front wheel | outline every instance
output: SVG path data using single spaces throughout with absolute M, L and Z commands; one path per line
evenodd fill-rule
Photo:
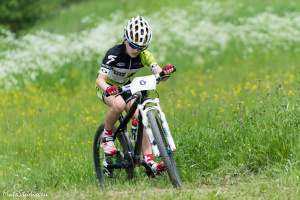
M 181 186 L 181 182 L 180 177 L 178 173 L 172 151 L 168 144 L 167 139 L 164 132 L 162 127 L 162 123 L 160 118 L 156 112 L 151 111 L 147 113 L 148 119 L 156 142 L 161 156 L 165 164 L 170 179 L 174 187 L 179 187 Z

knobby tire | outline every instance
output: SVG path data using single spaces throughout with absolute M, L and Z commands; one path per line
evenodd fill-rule
M 170 149 L 164 132 L 162 128 L 162 124 L 160 118 L 158 117 L 158 113 L 155 113 L 155 111 L 151 111 L 147 113 L 147 116 L 156 142 L 162 158 L 166 166 L 169 178 L 173 186 L 177 188 L 181 186 L 181 180 L 176 167 L 175 161 L 173 156 L 173 152 Z

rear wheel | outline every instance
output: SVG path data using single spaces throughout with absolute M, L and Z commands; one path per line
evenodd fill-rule
M 104 182 L 114 182 L 118 179 L 132 179 L 134 176 L 134 168 L 132 160 L 131 162 L 131 157 L 129 152 L 132 152 L 132 148 L 131 143 L 128 137 L 127 133 L 118 134 L 117 138 L 114 142 L 116 146 L 119 151 L 116 155 L 110 156 L 105 154 L 101 145 L 101 135 L 104 129 L 104 125 L 102 123 L 98 128 L 94 137 L 93 150 L 94 167 L 95 167 L 96 176 L 100 184 L 100 186 L 104 186 Z M 113 169 L 109 166 L 113 166 L 112 165 L 121 167 L 118 169 Z M 115 127 L 113 131 L 115 133 Z M 128 166 L 125 169 L 124 166 Z
M 163 130 L 161 120 L 157 113 L 153 111 L 149 111 L 147 115 L 149 120 L 150 125 L 156 142 L 161 156 L 167 169 L 168 175 L 174 187 L 179 187 L 181 186 L 181 182 L 180 177 L 178 173 L 173 155 L 173 153 L 170 148 L 166 138 L 166 136 Z

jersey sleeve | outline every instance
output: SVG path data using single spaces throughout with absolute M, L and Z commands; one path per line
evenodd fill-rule
M 158 65 L 154 57 L 150 51 L 146 50 L 142 52 L 141 51 L 140 58 L 141 56 L 141 61 L 144 66 L 146 66 L 150 67 L 152 72 L 156 71 L 155 70 L 158 66 Z
M 115 65 L 117 56 L 115 55 L 110 51 L 108 51 L 104 57 L 102 61 L 102 64 L 100 66 L 100 70 L 99 68 L 98 74 L 105 74 L 107 75 L 114 65 Z

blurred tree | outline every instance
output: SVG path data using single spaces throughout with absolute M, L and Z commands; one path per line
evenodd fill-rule
M 0 26 L 7 28 L 14 32 L 17 32 L 23 29 L 33 25 L 36 21 L 49 15 L 57 13 L 61 8 L 67 6 L 71 3 L 81 1 L 79 0 L 53 0 L 49 1 L 45 0 L 0 0 Z

